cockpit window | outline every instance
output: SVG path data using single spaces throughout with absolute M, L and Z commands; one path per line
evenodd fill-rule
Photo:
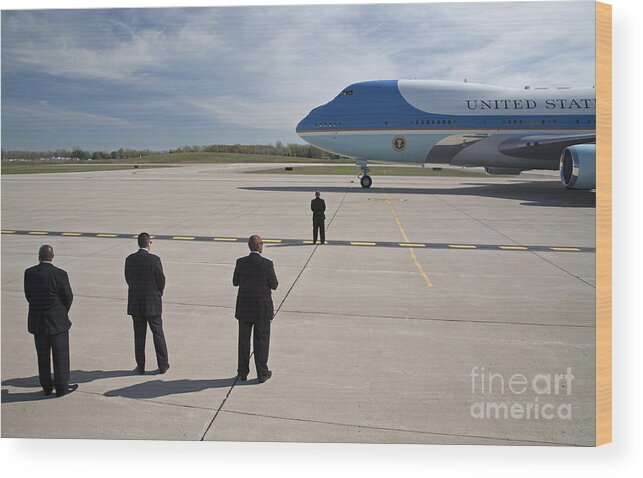
M 353 90 L 351 89 L 346 89 L 342 91 L 338 96 L 352 96 L 353 94 Z

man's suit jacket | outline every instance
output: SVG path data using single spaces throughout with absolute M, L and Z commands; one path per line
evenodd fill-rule
M 25 296 L 29 304 L 28 321 L 28 331 L 33 334 L 55 335 L 69 330 L 72 325 L 68 315 L 73 300 L 73 296 L 67 273 L 63 270 L 50 263 L 41 262 L 37 265 L 26 269 L 24 275 L 24 288 Z
M 145 249 L 139 249 L 139 251 L 128 256 L 125 262 L 125 279 L 129 287 L 127 313 L 132 316 L 137 317 L 157 317 L 162 315 L 162 296 L 165 285 L 165 278 L 160 258 Z
M 316 198 L 311 201 L 311 209 L 313 212 L 313 220 L 325 220 L 325 214 L 324 214 L 326 206 L 324 200 L 320 198 Z
M 238 320 L 255 322 L 272 320 L 274 311 L 271 292 L 277 288 L 278 284 L 274 268 L 273 262 L 257 253 L 250 253 L 249 255 L 238 259 L 233 275 L 233 286 L 239 286 L 236 304 L 235 316 Z

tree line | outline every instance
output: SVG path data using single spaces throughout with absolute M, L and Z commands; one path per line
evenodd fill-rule
M 285 144 L 278 141 L 273 145 L 272 143 L 265 145 L 247 145 L 239 144 L 227 145 L 221 144 L 202 146 L 195 145 L 191 146 L 184 146 L 164 151 L 154 151 L 147 149 L 142 150 L 121 148 L 117 150 L 108 152 L 104 151 L 89 151 L 76 147 L 70 150 L 60 149 L 53 151 L 21 151 L 1 150 L 2 160 L 18 159 L 23 160 L 78 160 L 82 161 L 93 160 L 115 160 L 137 158 L 158 154 L 191 153 L 227 153 L 284 156 L 319 159 L 325 158 L 337 159 L 341 156 L 328 153 L 311 145 L 303 144 Z

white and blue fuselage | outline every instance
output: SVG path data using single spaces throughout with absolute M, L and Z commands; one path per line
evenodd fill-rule
M 324 150 L 361 161 L 365 175 L 369 172 L 364 163 L 368 160 L 407 163 L 443 163 L 465 166 L 485 166 L 489 172 L 518 172 L 529 169 L 561 169 L 561 153 L 569 146 L 595 142 L 595 88 L 535 88 L 515 89 L 482 84 L 421 80 L 380 80 L 356 83 L 344 89 L 330 102 L 312 110 L 297 126 L 297 134 L 307 142 Z

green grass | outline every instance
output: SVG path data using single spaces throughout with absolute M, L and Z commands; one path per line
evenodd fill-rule
M 463 169 L 451 169 L 433 170 L 432 168 L 393 166 L 374 166 L 369 168 L 372 176 L 424 176 L 447 177 L 487 177 L 485 173 Z M 283 168 L 248 171 L 246 173 L 261 174 L 317 175 L 352 175 L 356 176 L 359 172 L 359 168 L 355 167 L 337 166 L 304 166 L 302 167 L 293 167 L 293 171 L 287 171 Z
M 339 160 L 326 160 L 310 158 L 303 158 L 287 156 L 281 156 L 228 153 L 162 153 L 126 160 L 120 160 L 135 163 L 213 163 L 217 164 L 228 163 L 313 163 L 326 162 L 334 164 L 353 164 L 354 160 L 345 159 Z
M 174 165 L 199 163 L 210 164 L 259 163 L 317 163 L 322 162 L 330 164 L 354 164 L 353 160 L 346 159 L 334 160 L 328 160 L 282 156 L 224 153 L 161 153 L 135 158 L 113 160 L 95 160 L 83 163 L 64 161 L 2 162 L 2 174 L 19 174 L 56 173 L 86 171 L 96 171 L 129 169 L 136 164 L 142 168 L 151 167 L 164 167 L 160 165 Z
M 135 170 L 132 164 L 94 164 L 94 162 L 88 164 L 68 163 L 56 162 L 58 163 L 28 162 L 12 162 L 10 163 L 2 163 L 1 170 L 1 174 L 30 174 L 53 173 L 83 172 L 117 170 Z M 140 169 L 170 167 L 161 165 L 141 165 Z

